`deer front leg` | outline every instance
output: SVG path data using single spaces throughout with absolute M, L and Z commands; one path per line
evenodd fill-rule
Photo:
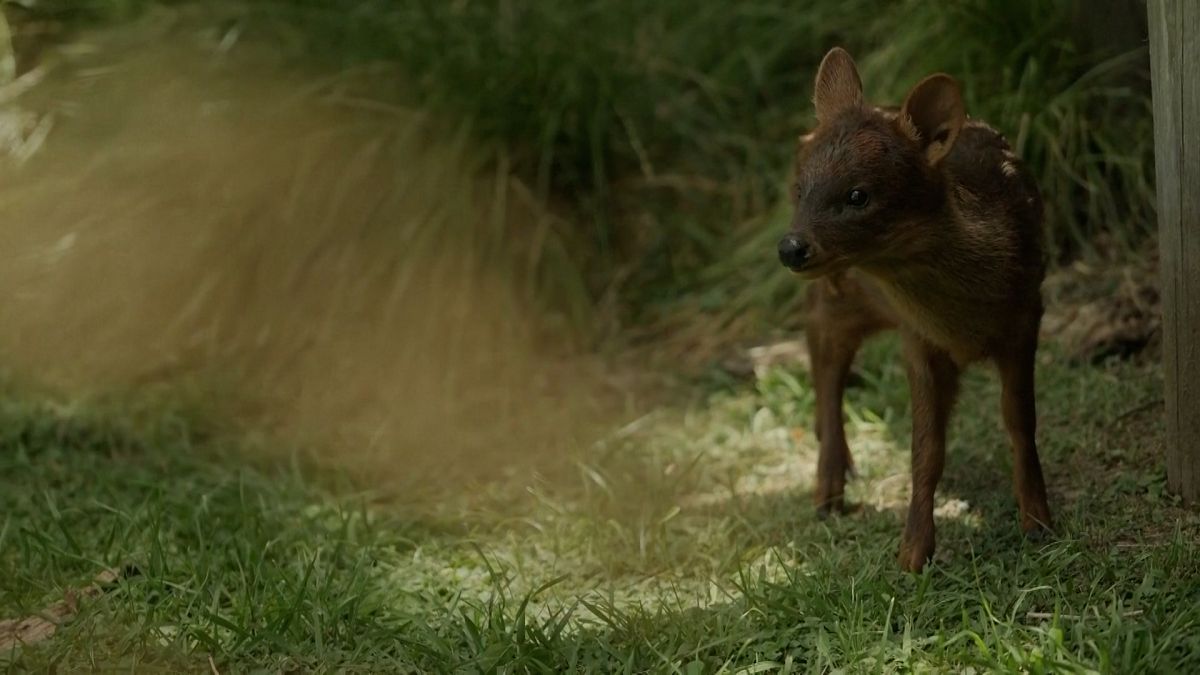
M 824 518 L 833 513 L 845 512 L 844 492 L 847 474 L 852 470 L 852 460 L 845 436 L 842 406 L 846 380 L 861 338 L 847 331 L 838 331 L 834 325 L 823 325 L 818 321 L 812 321 L 806 331 L 816 395 L 816 408 L 815 425 L 819 446 L 819 451 L 814 499 L 818 517 Z
M 907 571 L 919 572 L 933 555 L 935 547 L 934 501 L 936 489 L 944 468 L 946 429 L 958 388 L 959 369 L 946 353 L 915 337 L 906 339 L 907 370 L 912 408 L 912 494 L 898 558 L 901 567 Z

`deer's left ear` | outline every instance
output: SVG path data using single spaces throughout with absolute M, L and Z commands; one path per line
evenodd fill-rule
M 921 80 L 906 96 L 899 118 L 901 131 L 920 144 L 929 164 L 936 165 L 950 152 L 966 119 L 965 109 L 958 83 L 950 75 L 936 74 Z
M 814 95 L 813 99 L 817 118 L 819 122 L 828 122 L 845 110 L 857 108 L 863 105 L 863 92 L 861 80 L 854 62 L 850 54 L 840 47 L 834 47 L 825 56 L 820 64 L 814 84 Z

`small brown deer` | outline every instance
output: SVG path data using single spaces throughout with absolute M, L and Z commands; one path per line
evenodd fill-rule
M 795 210 L 789 233 L 779 242 L 779 259 L 788 268 L 809 280 L 806 331 L 816 392 L 816 431 L 819 447 L 815 500 L 819 516 L 844 510 L 844 484 L 853 465 L 843 429 L 842 398 L 851 363 L 864 339 L 885 329 L 898 329 L 902 336 L 912 405 L 912 495 L 899 553 L 902 568 L 920 571 L 935 551 L 934 494 L 943 471 L 947 423 L 957 394 L 960 369 L 979 360 L 993 361 L 1001 377 L 1003 422 L 1011 439 L 1016 494 L 1023 532 L 1037 539 L 1052 525 L 1036 444 L 1035 357 L 1043 308 L 1040 289 L 1044 274 L 1041 196 L 1035 182 L 997 131 L 967 117 L 957 82 L 946 74 L 933 74 L 916 84 L 898 109 L 867 105 L 856 65 L 848 53 L 836 47 L 824 57 L 816 77 L 814 99 L 818 126 L 801 140 L 796 163 Z

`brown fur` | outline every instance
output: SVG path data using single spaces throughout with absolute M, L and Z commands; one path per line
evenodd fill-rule
M 899 109 L 864 105 L 858 73 L 848 53 L 836 48 L 824 60 L 814 88 L 819 127 L 802 138 L 797 158 L 796 213 L 789 236 L 804 242 L 811 253 L 799 273 L 811 279 L 806 336 L 810 347 L 817 398 L 816 428 L 820 446 L 815 499 L 820 514 L 843 510 L 844 481 L 853 464 L 843 431 L 842 397 L 851 362 L 863 340 L 885 329 L 898 329 L 902 335 L 912 404 L 912 495 L 898 559 L 904 569 L 920 571 L 934 552 L 934 494 L 944 466 L 947 424 L 958 389 L 959 372 L 974 361 L 991 361 L 1001 376 L 1003 419 L 1012 443 L 1015 487 L 1023 531 L 1036 537 L 1052 523 L 1036 447 L 1034 366 L 1042 304 L 1040 286 L 1044 275 L 1041 198 L 1036 185 L 999 133 L 966 117 L 957 83 L 947 75 L 932 75 L 915 86 Z M 844 197 L 853 189 L 868 192 L 871 201 L 857 207 Z

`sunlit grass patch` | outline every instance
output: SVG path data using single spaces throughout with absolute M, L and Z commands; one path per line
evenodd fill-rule
M 810 387 L 803 371 L 783 366 L 754 383 L 724 387 L 687 406 L 663 410 L 575 453 L 578 473 L 551 481 L 530 473 L 447 490 L 426 503 L 398 500 L 298 468 L 245 460 L 255 449 L 196 434 L 189 415 L 86 405 L 54 407 L 9 393 L 4 403 L 2 606 L 5 617 L 29 614 L 106 567 L 132 565 L 137 570 L 51 639 L 9 655 L 25 667 L 48 663 L 195 663 L 211 656 L 221 668 L 344 666 L 361 668 L 562 670 L 713 670 L 769 663 L 798 670 L 869 663 L 883 670 L 924 665 L 936 669 L 1182 669 L 1192 662 L 1196 641 L 1197 519 L 1162 493 L 1156 413 L 1119 418 L 1160 387 L 1158 371 L 1132 363 L 1087 368 L 1068 364 L 1049 346 L 1041 368 L 1042 446 L 1060 535 L 1042 546 L 1024 543 L 1017 526 L 993 376 L 981 371 L 969 375 L 951 435 L 947 474 L 939 495 L 939 552 L 929 573 L 915 577 L 898 572 L 895 562 L 907 481 L 905 386 L 894 343 L 886 340 L 867 349 L 858 368 L 866 384 L 849 392 L 847 418 L 861 476 L 850 484 L 860 512 L 823 523 L 816 518 L 808 495 L 815 450 L 808 428 Z

